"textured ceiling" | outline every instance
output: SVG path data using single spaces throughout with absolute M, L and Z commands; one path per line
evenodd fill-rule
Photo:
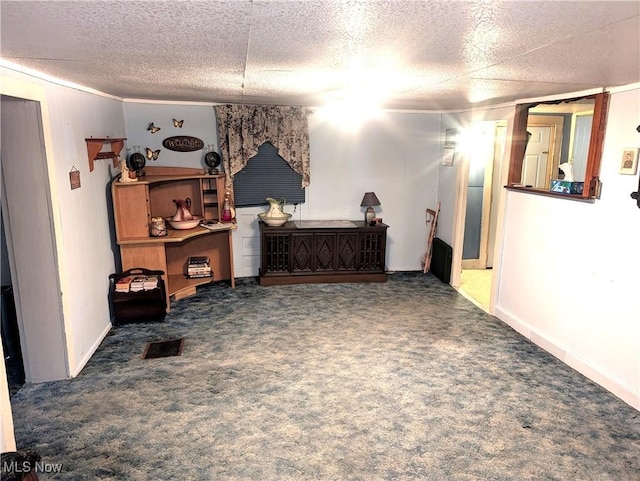
M 327 97 L 384 94 L 383 105 L 388 108 L 433 110 L 454 109 L 640 82 L 640 1 L 431 1 L 249 0 L 210 1 L 0 1 L 1 55 L 3 60 L 122 98 L 233 103 L 323 105 Z

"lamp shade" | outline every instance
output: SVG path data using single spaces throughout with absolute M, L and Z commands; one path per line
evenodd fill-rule
M 361 207 L 366 207 L 377 206 L 381 205 L 379 200 L 374 192 L 366 192 L 361 203 Z

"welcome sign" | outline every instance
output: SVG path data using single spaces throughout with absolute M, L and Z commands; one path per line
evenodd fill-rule
M 169 137 L 163 140 L 163 146 L 169 150 L 180 152 L 188 152 L 200 150 L 204 147 L 204 142 L 200 139 L 195 137 L 189 136 L 172 136 L 174 137 Z

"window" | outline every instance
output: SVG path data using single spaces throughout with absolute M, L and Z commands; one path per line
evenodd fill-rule
M 600 183 L 599 179 L 600 165 L 606 120 L 608 97 L 608 93 L 600 93 L 584 97 L 517 105 L 515 114 L 508 182 L 508 187 L 515 190 L 555 196 L 566 199 L 589 200 L 599 197 Z M 555 161 L 547 162 L 547 157 L 553 158 L 554 148 L 546 148 L 541 151 L 544 155 L 544 164 L 529 163 L 527 157 L 529 146 L 533 145 L 531 141 L 527 141 L 535 125 L 536 114 L 544 113 L 548 116 L 563 114 L 571 115 L 569 147 L 565 149 L 560 141 L 554 143 L 557 153 Z M 558 177 L 558 169 L 565 162 L 576 168 L 576 178 L 584 182 L 583 191 L 575 194 L 561 194 L 550 192 L 549 179 Z M 562 157 L 567 149 L 568 157 Z M 560 134 L 561 129 L 557 128 L 556 133 Z
M 301 188 L 301 175 L 295 172 L 279 154 L 277 150 L 270 142 L 266 142 L 260 146 L 256 155 L 250 159 L 245 167 L 234 176 L 234 198 L 236 207 L 262 205 L 267 204 L 265 198 L 270 197 L 278 199 L 283 197 L 288 204 L 305 203 L 305 190 Z

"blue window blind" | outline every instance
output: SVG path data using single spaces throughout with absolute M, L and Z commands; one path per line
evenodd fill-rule
M 249 160 L 247 166 L 234 176 L 234 199 L 236 207 L 266 205 L 266 197 L 279 198 L 284 198 L 288 204 L 305 203 L 305 190 L 301 188 L 302 177 L 291 168 L 283 158 L 279 156 L 277 150 L 271 143 L 265 142 L 259 149 L 257 154 Z

